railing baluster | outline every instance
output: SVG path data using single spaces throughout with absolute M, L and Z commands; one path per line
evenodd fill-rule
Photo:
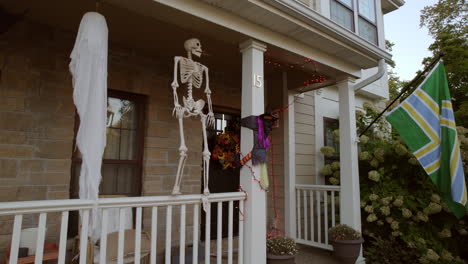
M 166 245 L 165 252 L 165 262 L 166 264 L 170 264 L 171 262 L 171 249 L 172 223 L 172 205 L 168 205 L 167 207 L 166 218 L 166 232 L 165 247 Z
M 45 238 L 46 226 L 47 213 L 40 213 L 39 218 L 38 231 L 36 243 L 36 248 L 35 263 L 38 264 L 42 264 L 44 249 L 44 242 Z
M 60 238 L 59 245 L 59 249 L 58 264 L 64 264 L 65 262 L 66 251 L 67 235 L 69 213 L 68 211 L 64 211 L 63 213 L 62 211 L 61 221 Z
M 311 234 L 311 241 L 314 241 L 315 237 L 314 238 L 315 232 L 315 227 L 314 222 L 315 224 L 314 215 L 314 203 L 313 196 L 314 192 L 311 190 L 310 192 L 309 190 L 310 200 L 310 210 L 311 226 L 310 230 Z
M 302 239 L 302 235 L 301 218 L 301 203 L 300 190 L 297 189 L 296 191 L 297 195 L 297 223 L 298 239 Z
M 156 264 L 157 250 L 157 219 L 158 207 L 156 206 L 152 208 L 151 227 L 151 250 L 150 263 L 152 264 Z
M 10 251 L 10 255 L 9 264 L 17 264 L 18 259 L 19 243 L 20 245 L 21 230 L 23 215 L 15 215 L 14 222 L 12 237 L 12 239 Z
M 232 264 L 233 260 L 233 201 L 229 201 L 228 224 L 228 264 Z
M 117 263 L 119 264 L 123 264 L 124 248 L 125 235 L 124 228 L 124 220 L 125 212 L 124 208 L 120 208 L 119 211 L 119 220 L 118 247 L 118 254 Z
M 134 263 L 136 264 L 140 264 L 141 254 L 141 232 L 142 212 L 142 207 L 137 207 L 136 212 L 136 219 L 135 227 L 136 231 L 135 236 L 135 254 Z
M 325 244 L 328 244 L 328 191 L 324 191 L 324 228 Z
M 211 240 L 210 236 L 211 222 L 211 203 L 208 203 L 207 208 L 205 215 L 205 264 L 210 264 L 210 242 Z
M 195 205 L 194 203 L 193 226 L 193 241 L 192 254 L 193 256 L 192 263 L 198 263 L 198 251 L 199 231 L 199 205 L 197 202 Z
M 321 243 L 321 209 L 320 196 L 320 192 L 322 191 L 317 190 L 316 193 L 317 217 L 317 242 L 320 243 Z
M 307 206 L 308 208 L 307 199 L 307 191 L 305 190 L 301 191 L 303 192 L 304 210 L 304 240 L 307 240 L 308 236 L 308 211 Z
M 106 264 L 107 250 L 107 235 L 108 211 L 107 209 L 102 209 L 101 231 L 100 250 L 100 264 Z
M 217 264 L 221 264 L 222 260 L 222 202 L 218 202 L 217 207 Z
M 244 226 L 244 200 L 240 200 L 239 203 L 239 235 L 238 240 L 239 238 L 238 245 L 238 264 L 243 264 L 243 248 L 244 242 L 243 244 Z
M 186 222 L 186 205 L 184 204 L 181 205 L 180 218 L 180 233 L 179 252 L 179 263 L 185 263 L 185 242 Z
M 333 228 L 335 225 L 335 191 L 331 191 L 331 202 L 332 218 L 332 222 L 331 224 Z
M 86 264 L 87 260 L 87 249 L 88 239 L 89 219 L 89 209 L 86 209 L 82 211 L 81 224 L 80 247 L 80 259 L 79 264 Z

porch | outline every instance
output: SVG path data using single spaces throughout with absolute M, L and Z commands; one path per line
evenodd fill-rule
M 74 256 L 72 249 L 77 250 L 79 264 L 92 263 L 91 254 L 97 263 L 108 263 L 109 222 L 113 222 L 117 263 L 123 263 L 125 258 L 134 255 L 135 263 L 147 261 L 154 263 L 196 259 L 200 262 L 261 263 L 265 258 L 265 239 L 277 208 L 282 218 L 276 226 L 284 234 L 298 239 L 298 243 L 330 250 L 326 229 L 341 221 L 357 226 L 355 205 L 349 198 L 341 211 L 337 209 L 338 192 L 343 191 L 348 198 L 356 194 L 355 177 L 342 181 L 344 189 L 295 185 L 295 161 L 294 106 L 291 102 L 300 101 L 294 96 L 305 80 L 318 79 L 321 75 L 337 81 L 344 103 L 342 120 L 349 121 L 354 104 L 351 89 L 353 79 L 343 78 L 351 75 L 338 69 L 344 63 L 337 58 L 329 59 L 330 64 L 319 63 L 289 50 L 255 40 L 257 36 L 247 35 L 153 1 L 119 1 L 108 1 L 99 8 L 109 23 L 109 88 L 116 94 L 116 98 L 142 104 L 136 119 L 145 121 L 131 123 L 134 136 L 120 134 L 113 150 L 120 150 L 106 157 L 103 174 L 112 176 L 103 179 L 103 194 L 126 196 L 89 201 L 77 199 L 77 189 L 73 187 L 79 176 L 79 155 L 74 147 L 76 120 L 72 99 L 71 79 L 68 70 L 68 60 L 81 16 L 86 12 L 95 9 L 95 0 L 69 2 L 49 0 L 26 5 L 19 0 L 7 7 L 13 14 L 29 7 L 27 16 L 12 27 L 0 38 L 0 58 L 3 63 L 0 94 L 9 101 L 0 108 L 0 155 L 3 172 L 0 181 L 0 255 L 19 255 L 23 228 L 37 228 L 37 235 L 32 242 L 38 251 L 33 260 L 38 263 L 47 258 L 41 249 L 52 243 L 57 245 L 56 251 L 58 263 L 68 263 Z M 201 61 L 210 67 L 213 102 L 220 113 L 230 112 L 240 116 L 259 115 L 271 110 L 289 108 L 280 119 L 279 126 L 272 134 L 272 150 L 269 154 L 271 176 L 277 183 L 277 201 L 259 188 L 250 169 L 243 167 L 239 176 L 244 192 L 238 192 L 238 185 L 228 192 L 212 193 L 208 198 L 210 206 L 204 215 L 202 207 L 200 153 L 202 140 L 199 120 L 187 120 L 189 154 L 181 192 L 187 195 L 169 196 L 177 166 L 179 139 L 177 121 L 172 117 L 173 99 L 170 88 L 173 56 L 184 55 L 183 40 L 194 36 L 199 37 L 206 49 Z M 99 236 L 99 252 L 87 242 L 92 210 L 100 212 L 102 228 Z M 253 146 L 252 131 L 242 127 L 241 153 L 248 153 Z M 352 134 L 344 131 L 342 145 L 352 151 Z M 354 176 L 351 157 L 343 157 L 344 169 Z M 134 147 L 121 151 L 123 142 Z M 303 249 L 305 262 L 312 253 Z M 356 70 L 355 66 L 346 66 L 347 71 Z M 10 258 L 9 263 L 17 263 L 17 258 Z M 76 229 L 78 235 L 72 234 L 69 229 Z M 126 232 L 133 229 L 132 238 Z M 212 241 L 209 247 L 203 241 Z

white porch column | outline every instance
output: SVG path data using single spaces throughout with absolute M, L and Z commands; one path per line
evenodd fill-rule
M 244 264 L 252 263 L 259 264 L 266 264 L 266 193 L 260 188 L 259 183 L 252 180 L 252 174 L 249 168 L 245 166 L 241 168 L 240 177 L 240 182 L 243 189 L 247 192 L 248 198 L 245 204 L 244 211 Z M 264 53 L 266 50 L 266 45 L 253 40 L 248 40 L 240 45 L 240 50 L 242 54 L 242 107 L 241 114 L 242 118 L 252 115 L 260 115 L 264 113 Z M 253 147 L 253 130 L 241 127 L 241 153 L 245 155 L 251 151 Z M 254 167 L 254 170 L 258 175 L 260 171 L 259 167 Z
M 284 137 L 284 173 L 285 185 L 284 189 L 285 205 L 285 235 L 296 240 L 296 192 L 295 188 L 296 182 L 296 175 L 295 170 L 296 166 L 295 159 L 295 113 L 294 104 L 289 105 L 289 103 L 294 101 L 294 97 L 296 93 L 288 90 L 287 79 L 287 73 L 283 71 L 283 105 L 288 105 L 289 110 L 285 113 L 283 125 Z
M 339 120 L 340 142 L 340 183 L 341 187 L 340 200 L 340 220 L 341 224 L 346 224 L 361 232 L 360 196 L 359 175 L 358 164 L 357 138 L 355 112 L 356 110 L 355 101 L 355 95 L 353 87 L 354 79 L 349 78 L 337 83 L 339 94 Z M 361 256 L 357 263 L 363 262 L 361 250 Z
M 352 87 L 355 81 L 349 78 L 338 83 L 339 95 L 339 119 L 340 141 L 340 170 L 341 174 L 340 179 L 341 184 L 340 207 L 340 220 L 342 224 L 346 224 L 360 231 L 361 229 L 360 202 L 360 190 L 359 183 L 357 143 L 355 109 L 355 95 Z

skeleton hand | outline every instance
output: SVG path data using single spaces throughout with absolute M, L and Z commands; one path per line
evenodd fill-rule
M 207 127 L 214 127 L 215 121 L 214 113 L 213 112 L 209 112 L 207 116 L 207 120 L 206 121 Z
M 175 103 L 175 106 L 173 110 L 173 115 L 174 115 L 179 119 L 184 117 L 185 108 L 180 105 L 179 103 Z
M 173 90 L 176 90 L 179 86 L 178 82 L 176 81 L 178 80 L 174 80 L 171 84 L 171 88 L 172 86 Z

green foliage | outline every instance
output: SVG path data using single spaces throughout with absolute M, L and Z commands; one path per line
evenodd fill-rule
M 343 224 L 339 224 L 329 229 L 329 235 L 331 240 L 334 241 L 353 240 L 357 240 L 361 237 L 361 233 L 355 230 L 349 226 Z
M 298 249 L 296 243 L 293 239 L 284 237 L 276 237 L 272 238 L 268 238 L 267 241 L 267 252 L 268 254 L 277 255 L 294 255 L 297 253 Z
M 462 259 L 468 260 L 468 252 L 465 247 L 468 243 L 468 215 L 459 221 L 451 212 L 449 208 L 438 193 L 435 186 L 414 157 L 397 135 L 389 133 L 390 129 L 385 120 L 381 118 L 377 123 L 373 130 L 368 131 L 365 136 L 361 138 L 359 148 L 359 164 L 362 217 L 362 231 L 365 239 L 364 254 L 368 263 L 463 263 Z M 365 113 L 357 113 L 357 120 L 358 134 L 378 114 L 377 110 L 370 106 L 365 106 Z M 468 129 L 459 127 L 458 132 L 461 145 L 462 158 L 466 173 L 468 162 Z M 332 176 L 339 178 L 339 174 Z
M 446 53 L 443 58 L 445 67 L 447 72 L 449 86 L 451 94 L 454 99 L 453 103 L 457 124 L 468 127 L 468 107 L 466 102 L 468 101 L 468 51 L 468 5 L 465 0 L 440 0 L 435 4 L 424 8 L 421 13 L 421 21 L 420 26 L 424 26 L 428 28 L 429 32 L 435 39 L 434 43 L 430 45 L 429 50 L 432 52 L 433 56 L 424 59 L 422 64 L 427 65 L 440 53 Z

